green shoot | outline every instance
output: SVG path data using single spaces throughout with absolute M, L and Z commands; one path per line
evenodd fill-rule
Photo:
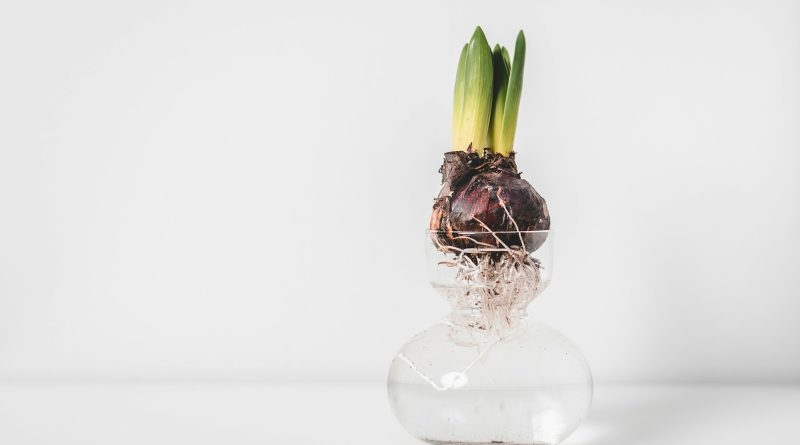
M 502 117 L 502 124 L 495 122 L 495 127 L 501 124 L 501 129 L 499 133 L 498 138 L 494 140 L 493 148 L 494 152 L 507 156 L 512 154 L 522 89 L 525 58 L 526 43 L 524 35 L 521 30 L 517 37 L 514 54 L 514 58 L 511 66 L 507 89 L 504 101 L 504 109 Z M 508 64 L 508 56 L 506 51 L 504 54 L 504 65 Z M 497 102 L 499 98 L 494 99 Z
M 488 130 L 490 117 L 492 109 L 493 85 L 493 70 L 492 51 L 481 28 L 477 27 L 470 41 L 462 51 L 458 66 L 454 98 L 453 121 L 453 150 L 465 151 L 471 149 L 481 155 L 489 143 L 488 138 Z
M 481 28 L 477 27 L 469 43 L 464 46 L 460 55 L 455 84 L 452 128 L 453 134 L 453 150 L 462 151 L 472 150 L 482 156 L 486 147 L 496 154 L 508 156 L 513 152 L 513 148 L 521 96 L 524 70 L 526 44 L 523 32 L 519 32 L 516 42 L 513 63 L 506 48 L 498 45 L 491 49 Z
M 461 52 L 458 65 L 455 87 L 452 122 L 453 144 L 453 150 L 458 150 L 461 143 L 461 117 L 463 113 L 465 90 L 466 86 L 465 71 L 467 52 L 469 44 L 465 44 Z
M 493 80 L 494 84 L 493 93 L 494 100 L 489 129 L 489 146 L 494 151 L 499 142 L 502 127 L 509 76 L 509 68 L 504 59 L 503 52 L 505 49 L 496 44 L 493 53 L 493 61 L 494 73 Z

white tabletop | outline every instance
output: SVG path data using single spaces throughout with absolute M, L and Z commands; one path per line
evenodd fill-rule
M 174 384 L 162 383 L 0 383 L 0 443 L 17 445 L 34 444 L 193 444 L 302 444 L 397 445 L 419 443 L 405 433 L 395 421 L 389 409 L 384 388 L 380 384 L 336 385 L 327 384 L 185 383 Z M 767 443 L 799 444 L 800 437 L 800 386 L 700 386 L 598 385 L 595 390 L 595 401 L 588 421 L 563 443 L 568 445 L 595 444 L 657 444 L 682 445 L 723 443 L 727 445 Z

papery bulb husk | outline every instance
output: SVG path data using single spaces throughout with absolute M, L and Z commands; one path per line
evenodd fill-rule
M 464 249 L 489 245 L 499 248 L 524 248 L 529 252 L 536 250 L 546 240 L 546 233 L 518 233 L 523 232 L 550 230 L 550 219 L 546 202 L 530 183 L 521 177 L 516 165 L 514 153 L 507 157 L 487 151 L 483 157 L 473 152 L 454 151 L 445 153 L 442 168 L 442 188 L 434 203 L 429 228 L 438 232 L 436 241 L 441 245 Z M 456 232 L 477 232 L 466 239 L 458 236 Z

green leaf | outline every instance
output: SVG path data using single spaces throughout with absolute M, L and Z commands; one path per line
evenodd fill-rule
M 465 44 L 461 52 L 458 65 L 455 85 L 453 111 L 452 117 L 453 149 L 456 149 L 458 142 L 457 138 L 461 131 L 461 123 L 463 111 L 466 85 L 466 75 L 465 71 L 466 67 L 467 52 L 468 44 Z
M 507 156 L 513 151 L 513 147 L 517 122 L 522 89 L 524 69 L 526 44 L 524 34 L 521 30 L 517 37 L 514 54 L 513 62 L 511 68 L 504 110 L 503 123 L 498 145 L 493 149 L 497 152 Z
M 493 82 L 493 101 L 492 114 L 489 127 L 489 147 L 493 148 L 498 145 L 503 123 L 504 110 L 509 77 L 509 67 L 504 59 L 503 50 L 499 45 L 495 45 L 493 52 L 493 67 L 494 71 Z
M 460 111 L 460 124 L 454 124 L 454 143 L 453 150 L 466 150 L 470 147 L 479 154 L 483 155 L 483 150 L 488 144 L 488 129 L 492 105 L 493 81 L 492 52 L 481 28 L 477 27 L 467 47 L 464 71 L 464 92 L 463 105 Z M 453 118 L 457 118 L 455 111 Z

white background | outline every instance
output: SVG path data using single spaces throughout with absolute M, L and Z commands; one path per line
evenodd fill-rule
M 475 2 L 215 2 L 17 2 L 0 6 L 0 379 L 235 379 L 286 381 L 382 380 L 394 351 L 414 333 L 445 315 L 447 307 L 427 285 L 422 233 L 437 189 L 441 153 L 449 148 L 452 86 L 459 49 L 479 23 L 491 41 L 512 47 L 516 30 L 525 29 L 528 45 L 525 85 L 516 144 L 523 173 L 548 200 L 557 235 L 555 280 L 530 310 L 534 316 L 562 330 L 586 353 L 598 381 L 737 382 L 800 382 L 800 3 L 793 1 L 628 1 Z

